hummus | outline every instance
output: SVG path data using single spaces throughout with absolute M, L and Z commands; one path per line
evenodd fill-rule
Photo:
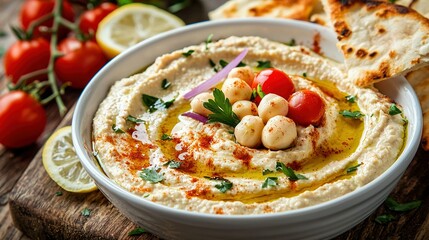
M 116 82 L 105 99 L 100 105 L 93 122 L 93 140 L 100 164 L 108 176 L 123 188 L 148 200 L 177 209 L 216 214 L 257 214 L 278 212 L 301 208 L 321 203 L 349 193 L 375 179 L 394 163 L 403 148 L 406 127 L 403 114 L 390 115 L 388 110 L 392 105 L 392 100 L 378 92 L 376 88 L 360 88 L 346 80 L 344 66 L 321 56 L 302 46 L 291 46 L 257 37 L 232 37 L 212 43 L 193 46 L 161 56 L 143 72 Z M 297 139 L 292 147 L 276 151 L 260 148 L 253 149 L 242 146 L 235 141 L 232 127 L 219 123 L 203 123 L 181 114 L 190 110 L 189 100 L 184 99 L 183 95 L 202 82 L 213 76 L 221 67 L 217 63 L 222 60 L 229 62 L 245 48 L 250 49 L 243 61 L 247 66 L 257 67 L 259 61 L 270 61 L 271 65 L 287 73 L 293 81 L 296 89 L 309 89 L 319 94 L 325 104 L 325 113 L 320 126 L 297 127 Z M 150 112 L 142 101 L 142 94 L 153 96 L 165 102 L 174 101 L 171 106 Z M 365 115 L 358 119 L 347 118 L 340 114 L 342 110 L 358 111 Z M 296 180 L 278 170 L 279 165 L 293 170 L 300 178 Z M 355 96 L 357 102 L 353 103 L 346 100 L 347 95 Z M 192 49 L 192 55 L 185 56 Z

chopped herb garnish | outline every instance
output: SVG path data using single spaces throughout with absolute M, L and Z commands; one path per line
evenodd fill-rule
M 278 178 L 276 177 L 267 177 L 263 184 L 262 183 L 262 188 L 264 188 L 269 187 L 267 186 L 273 187 L 277 185 L 277 182 Z
M 165 133 L 161 136 L 161 140 L 172 140 L 172 137 L 169 135 Z
M 180 167 L 181 166 L 181 162 L 172 160 L 170 160 L 163 165 L 167 166 L 172 169 L 176 169 Z
M 188 57 L 192 55 L 195 51 L 193 50 L 188 50 L 187 52 L 183 52 L 182 55 L 186 57 Z
M 271 68 L 272 66 L 271 67 L 271 62 L 269 61 L 257 61 L 258 64 L 256 68 L 261 69 Z
M 307 73 L 305 72 L 301 75 L 305 78 L 307 77 Z
M 115 125 L 117 124 L 113 124 L 112 126 L 112 130 L 116 133 L 126 133 L 124 131 L 117 126 Z
M 146 198 L 150 196 L 150 194 L 148 193 L 142 196 L 145 198 Z
M 421 205 L 421 201 L 420 200 L 410 201 L 412 202 L 402 203 L 402 204 L 395 201 L 392 197 L 388 197 L 385 202 L 386 206 L 391 210 L 397 212 L 404 212 L 412 210 L 419 207 Z
M 60 191 L 58 191 L 54 194 L 57 196 L 62 196 L 64 194 Z
M 257 87 L 256 92 L 262 100 L 263 96 L 264 98 L 266 94 L 263 92 L 262 87 L 262 86 L 258 84 Z
M 279 162 L 277 162 L 276 166 L 276 170 L 279 171 L 283 172 L 288 178 L 288 179 L 292 181 L 303 180 L 307 180 L 308 178 L 303 175 L 299 174 L 296 174 L 292 168 L 288 167 L 283 163 Z
M 395 216 L 394 216 L 390 214 L 384 214 L 386 215 L 381 215 L 376 217 L 375 220 L 377 223 L 381 224 L 385 224 L 390 222 L 396 219 Z
M 221 183 L 214 186 L 217 188 L 217 189 L 223 193 L 224 193 L 228 190 L 232 188 L 233 184 L 232 182 L 222 177 L 212 177 L 204 176 L 204 178 L 211 180 L 217 181 L 221 181 Z
M 128 236 L 139 236 L 143 234 L 143 233 L 147 233 L 148 232 L 144 229 L 140 227 L 138 227 L 132 230 L 128 233 Z
M 397 105 L 393 103 L 390 107 L 389 110 L 389 115 L 396 115 L 402 113 L 402 111 L 396 106 Z
M 343 116 L 347 118 L 359 119 L 363 117 L 364 116 L 366 115 L 363 114 L 359 111 L 354 111 L 352 112 L 348 110 L 341 110 L 339 113 Z
M 85 217 L 89 217 L 91 213 L 91 210 L 85 207 L 81 212 L 81 214 Z
M 133 0 L 117 0 L 118 6 L 122 6 L 128 4 L 133 3 Z
M 156 171 L 155 169 L 151 168 L 144 168 L 140 173 L 140 177 L 145 180 L 153 183 L 157 183 L 163 181 L 164 179 L 163 175 Z
M 216 65 L 212 59 L 209 59 L 209 63 L 211 67 L 215 67 Z
M 171 85 L 171 81 L 170 83 L 167 79 L 163 79 L 162 83 L 161 84 L 162 89 L 166 89 L 170 87 Z
M 268 169 L 264 169 L 262 172 L 263 175 L 267 175 L 273 173 L 273 171 Z
M 240 120 L 236 114 L 232 111 L 232 106 L 228 98 L 226 98 L 224 94 L 221 90 L 217 89 L 214 89 L 213 93 L 214 99 L 209 99 L 208 102 L 204 102 L 203 105 L 205 108 L 213 112 L 213 114 L 209 114 L 208 117 L 208 122 L 212 123 L 215 122 L 220 122 L 228 125 L 234 127 L 240 122 Z
M 296 44 L 296 40 L 292 38 L 290 41 L 285 43 L 286 45 L 291 46 L 295 46 Z
M 222 180 L 220 184 L 215 185 L 216 188 L 223 193 L 224 193 L 228 190 L 232 188 L 233 184 L 233 183 L 228 180 L 224 179 L 226 180 Z
M 175 2 L 174 0 L 172 5 L 168 7 L 168 11 L 172 13 L 176 13 L 184 9 L 189 6 L 190 6 L 191 2 L 191 0 L 176 0 Z
M 128 115 L 126 119 L 126 121 L 128 121 L 134 123 L 141 123 L 145 121 L 141 119 L 139 119 L 131 115 Z
M 212 43 L 213 34 L 210 34 L 205 41 L 205 44 L 206 48 L 204 49 L 208 50 L 208 44 L 211 43 Z
M 351 167 L 347 168 L 346 173 L 347 171 L 347 174 L 353 173 L 353 172 L 357 171 L 358 167 L 362 165 L 362 163 L 360 163 L 356 165 Z
M 159 98 L 144 94 L 142 94 L 142 100 L 145 106 L 148 107 L 148 111 L 151 113 L 161 109 L 166 109 L 168 108 L 174 103 L 175 99 L 169 100 L 171 101 L 166 101 L 166 102 Z
M 345 96 L 346 101 L 350 103 L 355 103 L 356 101 L 356 96 L 350 95 L 346 95 L 348 96 Z

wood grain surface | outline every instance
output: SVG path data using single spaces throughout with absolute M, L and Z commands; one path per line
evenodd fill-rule
M 46 140 L 56 128 L 71 124 L 73 106 L 81 92 L 68 89 L 68 93 L 65 97 L 65 103 L 70 110 L 64 118 L 59 117 L 55 104 L 46 106 L 49 122 L 43 135 L 34 145 L 18 150 L 6 150 L 0 146 L 0 239 L 140 239 L 151 240 L 159 238 L 149 233 L 134 237 L 129 237 L 128 233 L 137 226 L 127 219 L 98 191 L 87 194 L 73 194 L 62 190 L 48 177 L 41 163 L 41 148 Z M 381 214 L 390 213 L 385 206 L 381 206 L 370 216 L 364 221 L 349 231 L 336 238 L 337 240 L 356 239 L 429 239 L 429 152 L 424 152 L 420 147 L 414 159 L 392 194 L 397 201 L 404 202 L 418 199 L 423 201 L 420 208 L 406 213 L 400 214 L 392 213 L 398 218 L 389 224 L 382 225 L 375 223 L 374 219 Z M 9 24 L 16 23 L 17 14 L 21 1 L 11 0 L 0 0 L 0 30 L 7 30 L 8 34 L 6 38 L 0 38 L 0 47 L 7 48 L 14 40 L 7 28 Z M 195 6 L 179 15 L 188 23 L 204 20 L 207 16 L 207 11 L 220 5 L 225 0 L 202 0 L 197 2 Z M 5 81 L 2 75 L 2 66 L 0 68 L 0 93 L 5 91 Z M 88 217 L 83 216 L 82 212 L 85 208 L 90 209 L 91 213 Z M 57 196 L 56 192 L 62 192 L 62 196 Z

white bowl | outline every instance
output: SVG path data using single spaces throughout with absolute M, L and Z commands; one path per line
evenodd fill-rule
M 402 76 L 376 85 L 381 91 L 403 106 L 405 114 L 409 121 L 406 145 L 398 160 L 385 172 L 376 179 L 363 187 L 336 199 L 317 205 L 301 209 L 273 214 L 229 216 L 197 213 L 174 209 L 153 203 L 124 190 L 107 177 L 98 167 L 92 156 L 91 135 L 92 119 L 100 103 L 105 97 L 111 85 L 116 81 L 132 74 L 153 62 L 156 57 L 180 48 L 205 41 L 208 35 L 213 34 L 216 39 L 231 36 L 241 36 L 250 35 L 266 37 L 272 40 L 286 42 L 293 38 L 300 44 L 312 47 L 314 34 L 318 32 L 321 34 L 321 48 L 324 55 L 341 62 L 342 58 L 335 45 L 336 35 L 327 28 L 305 22 L 273 19 L 238 19 L 234 20 L 206 22 L 195 24 L 162 34 L 142 42 L 116 57 L 103 68 L 92 80 L 83 92 L 78 102 L 74 113 L 72 127 L 73 143 L 84 167 L 107 198 L 126 216 L 138 225 L 159 236 L 168 239 L 319 239 L 331 238 L 344 232 L 356 225 L 370 215 L 387 197 L 398 181 L 417 151 L 420 139 L 422 126 L 422 112 L 417 98 L 412 88 Z

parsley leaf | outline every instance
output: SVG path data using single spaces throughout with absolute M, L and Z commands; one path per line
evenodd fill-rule
M 215 185 L 216 188 L 223 193 L 224 193 L 228 190 L 232 188 L 233 184 L 233 183 L 226 179 L 222 180 L 220 184 Z
M 161 136 L 161 140 L 172 140 L 172 137 L 169 135 L 165 133 Z
M 54 194 L 57 196 L 62 196 L 64 194 L 60 191 L 58 191 Z
M 140 123 L 145 122 L 144 120 L 140 119 L 137 118 L 131 115 L 128 115 L 126 119 L 126 121 L 128 121 L 134 123 Z
M 115 125 L 117 124 L 112 124 L 112 130 L 116 133 L 126 133 L 124 131 L 117 126 Z
M 133 0 L 117 0 L 118 6 L 122 6 L 128 4 L 133 3 Z
M 163 165 L 166 166 L 167 166 L 172 169 L 176 169 L 180 167 L 182 163 L 178 161 L 170 160 Z
M 381 215 L 376 217 L 375 220 L 377 223 L 381 224 L 385 224 L 390 222 L 396 219 L 395 216 L 394 216 L 390 214 L 384 214 L 386 215 Z
M 303 175 L 299 174 L 296 174 L 292 168 L 285 166 L 285 164 L 280 162 L 277 162 L 276 166 L 276 170 L 279 171 L 283 172 L 288 178 L 288 179 L 292 181 L 303 180 L 307 180 L 308 178 Z
M 264 169 L 262 172 L 263 175 L 267 175 L 273 173 L 273 171 L 268 169 Z
M 278 178 L 276 177 L 267 177 L 263 184 L 262 183 L 262 188 L 267 188 L 268 186 L 273 187 L 277 185 L 278 184 L 277 182 Z
M 167 79 L 163 79 L 162 83 L 161 84 L 162 89 L 166 89 L 170 87 L 171 85 L 171 81 L 170 83 Z
M 343 116 L 347 118 L 359 119 L 363 117 L 364 116 L 366 115 L 363 114 L 359 111 L 354 111 L 352 112 L 348 110 L 341 110 L 339 113 Z
M 166 109 L 170 107 L 174 103 L 175 99 L 165 102 L 163 100 L 156 97 L 150 96 L 151 95 L 142 94 L 142 100 L 145 106 L 148 107 L 148 111 L 151 113 L 161 109 Z
M 389 115 L 396 115 L 402 113 L 402 111 L 396 106 L 397 105 L 393 103 L 390 107 L 389 110 Z
M 345 96 L 346 101 L 350 103 L 355 103 L 356 101 L 356 96 L 350 95 L 346 95 L 348 96 Z
M 296 40 L 292 38 L 290 41 L 285 43 L 286 45 L 291 46 L 295 46 L 296 44 Z
M 160 182 L 164 180 L 164 176 L 156 171 L 155 169 L 151 168 L 144 168 L 140 173 L 140 177 L 145 180 L 148 181 L 153 182 L 151 183 L 156 183 Z
M 183 52 L 182 55 L 186 57 L 187 57 L 191 56 L 194 52 L 194 50 L 188 50 L 187 52 Z
M 148 232 L 144 229 L 140 227 L 138 227 L 134 229 L 128 233 L 128 236 L 139 236 L 143 234 L 143 233 L 147 233 Z
M 214 89 L 213 93 L 214 99 L 209 99 L 208 102 L 204 102 L 203 105 L 206 109 L 210 110 L 214 114 L 209 114 L 208 117 L 208 122 L 212 123 L 215 122 L 220 122 L 226 124 L 230 126 L 235 127 L 240 121 L 238 117 L 232 110 L 232 106 L 228 98 L 226 98 L 224 94 L 221 90 L 217 89 Z
M 91 213 L 91 210 L 85 207 L 81 212 L 81 214 L 85 217 L 89 217 Z
M 206 46 L 205 50 L 208 50 L 208 44 L 211 43 L 212 43 L 213 34 L 210 34 L 205 41 L 205 48 Z
M 271 68 L 272 66 L 271 67 L 271 62 L 269 61 L 257 61 L 258 65 L 257 64 L 256 68 L 261 69 Z
M 224 193 L 228 190 L 232 188 L 233 184 L 232 182 L 227 179 L 226 179 L 222 177 L 211 177 L 205 176 L 203 177 L 210 180 L 221 181 L 220 184 L 216 184 L 215 187 L 220 191 L 223 193 Z
M 412 201 L 407 203 L 402 203 L 402 204 L 395 201 L 392 197 L 388 197 L 385 202 L 386 206 L 391 210 L 397 212 L 404 212 L 409 211 L 413 209 L 417 208 L 421 205 L 421 201 L 419 200 Z
M 256 92 L 262 100 L 263 96 L 264 98 L 266 94 L 263 92 L 262 87 L 262 86 L 258 84 L 257 87 Z
M 353 173 L 353 172 L 357 171 L 358 167 L 362 165 L 362 163 L 360 163 L 356 165 L 348 168 L 347 168 L 346 172 L 347 170 L 347 174 Z

